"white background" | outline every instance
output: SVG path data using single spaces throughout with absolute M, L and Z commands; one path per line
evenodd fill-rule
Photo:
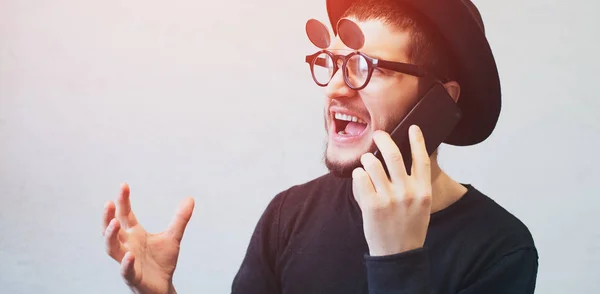
M 0 285 L 2 293 L 128 293 L 119 276 L 118 264 L 105 255 L 101 233 L 101 215 L 104 202 L 116 198 L 121 181 L 131 183 L 133 207 L 145 227 L 154 232 L 164 230 L 182 197 L 194 196 L 198 204 L 185 236 L 175 282 L 180 293 L 228 293 L 255 224 L 267 203 L 277 192 L 320 175 L 325 171 L 321 161 L 324 139 L 322 116 L 323 92 L 312 83 L 304 57 L 315 50 L 305 37 L 304 24 L 311 16 L 326 22 L 325 0 L 295 1 L 258 0 L 208 1 L 105 0 L 101 1 L 56 0 L 0 0 Z M 598 1 L 488 1 L 478 0 L 491 44 L 496 56 L 503 86 L 503 111 L 495 134 L 483 144 L 467 148 L 441 147 L 442 166 L 458 180 L 475 185 L 520 218 L 531 229 L 540 252 L 540 264 L 537 293 L 600 293 L 600 244 L 597 153 L 600 146 L 599 47 Z

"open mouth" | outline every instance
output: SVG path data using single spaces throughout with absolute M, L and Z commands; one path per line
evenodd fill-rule
M 347 137 L 360 136 L 366 129 L 368 124 L 363 120 L 355 116 L 345 114 L 336 112 L 334 115 L 334 121 L 335 133 L 341 136 Z

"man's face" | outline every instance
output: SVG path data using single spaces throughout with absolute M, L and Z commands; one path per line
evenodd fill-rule
M 351 89 L 344 82 L 342 70 L 338 70 L 326 88 L 326 100 L 324 112 L 327 135 L 327 145 L 325 153 L 325 162 L 330 171 L 343 176 L 350 176 L 353 169 L 360 166 L 360 157 L 365 153 L 374 151 L 376 147 L 372 138 L 374 131 L 379 130 L 391 132 L 399 122 L 402 117 L 409 111 L 418 99 L 418 78 L 413 76 L 383 69 L 375 69 L 369 83 L 364 89 L 357 91 Z M 378 20 L 371 20 L 362 22 L 349 18 L 358 24 L 364 35 L 364 46 L 360 51 L 371 57 L 385 60 L 410 63 L 408 56 L 409 41 L 409 32 L 398 30 Z M 328 49 L 337 54 L 345 55 L 350 53 L 350 48 L 346 47 L 340 39 L 336 38 Z M 348 123 L 348 119 L 357 121 Z

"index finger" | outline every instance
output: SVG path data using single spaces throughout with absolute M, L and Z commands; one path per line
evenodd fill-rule
M 167 230 L 168 233 L 179 242 L 181 242 L 187 225 L 192 215 L 194 209 L 195 203 L 194 198 L 188 197 L 182 201 Z
M 396 182 L 401 181 L 407 176 L 407 173 L 402 154 L 399 148 L 393 140 L 389 134 L 383 131 L 376 131 L 373 136 L 375 143 L 380 151 L 383 158 L 386 164 L 392 182 Z

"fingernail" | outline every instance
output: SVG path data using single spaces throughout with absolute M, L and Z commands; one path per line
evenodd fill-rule
M 417 125 L 411 125 L 411 128 L 412 130 L 415 135 L 419 135 L 421 134 L 420 129 Z
M 374 139 L 378 137 L 383 137 L 385 133 L 383 130 L 376 130 L 373 135 L 373 137 Z

